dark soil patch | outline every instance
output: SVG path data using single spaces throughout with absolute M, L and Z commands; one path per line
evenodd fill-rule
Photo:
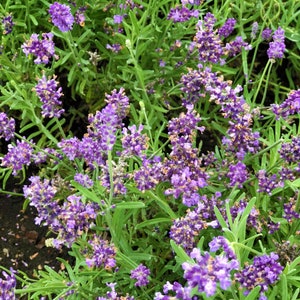
M 34 277 L 35 270 L 42 270 L 45 265 L 46 265 L 58 271 L 63 267 L 55 258 L 60 257 L 69 260 L 68 253 L 68 249 L 59 250 L 52 248 L 45 247 L 45 240 L 50 237 L 47 234 L 47 228 L 35 225 L 34 219 L 37 215 L 36 210 L 32 207 L 28 206 L 24 212 L 22 209 L 24 199 L 21 197 L 8 197 L 5 195 L 0 193 L 0 232 L 1 236 L 0 241 L 0 265 L 8 269 L 20 270 L 27 274 L 30 277 Z

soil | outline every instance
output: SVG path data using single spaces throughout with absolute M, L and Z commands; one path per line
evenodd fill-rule
M 26 273 L 30 277 L 35 278 L 35 270 L 42 270 L 45 265 L 46 265 L 58 271 L 63 267 L 56 259 L 58 257 L 68 260 L 68 249 L 59 250 L 52 248 L 45 247 L 45 240 L 50 237 L 47 234 L 47 228 L 45 227 L 35 225 L 34 219 L 37 215 L 35 208 L 28 206 L 24 212 L 23 208 L 24 197 L 11 197 L 0 193 L 0 265 L 8 269 L 20 270 Z

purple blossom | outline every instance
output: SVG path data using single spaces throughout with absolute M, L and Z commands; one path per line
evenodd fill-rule
M 197 288 L 198 292 L 204 292 L 208 298 L 216 293 L 217 287 L 218 282 L 221 289 L 226 290 L 232 285 L 231 274 L 231 270 L 238 270 L 239 264 L 234 253 L 225 240 L 219 241 L 216 248 L 216 243 L 212 240 L 212 248 L 215 250 L 225 246 L 224 252 L 218 255 L 212 255 L 207 252 L 201 254 L 200 249 L 194 248 L 190 254 L 190 258 L 195 259 L 195 263 L 186 262 L 181 265 L 184 271 L 184 277 L 187 281 L 187 285 L 191 288 Z
M 259 132 L 252 132 L 251 126 L 252 124 L 252 118 L 251 114 L 246 114 L 234 122 L 229 121 L 230 128 L 227 131 L 227 137 L 223 137 L 222 142 L 226 147 L 228 151 L 235 153 L 238 159 L 240 160 L 244 159 L 246 152 L 255 153 L 260 149 L 259 140 Z
M 11 270 L 10 268 L 11 274 L 6 273 L 8 272 L 2 271 L 2 274 L 4 278 L 0 278 L 0 295 L 1 299 L 6 300 L 15 300 L 16 298 L 15 291 L 17 280 L 16 282 L 15 272 L 12 268 Z
M 273 29 L 267 28 L 263 30 L 261 36 L 263 40 L 269 40 L 271 38 L 272 30 Z
M 42 103 L 42 116 L 44 117 L 48 117 L 50 118 L 55 117 L 59 118 L 64 111 L 64 109 L 61 109 L 62 102 L 59 100 L 62 95 L 63 97 L 62 88 L 58 86 L 58 82 L 54 80 L 57 78 L 54 75 L 52 79 L 47 79 L 47 78 L 44 73 L 41 79 L 40 79 L 34 89 Z
M 190 9 L 184 6 L 181 7 L 171 8 L 167 18 L 168 20 L 172 20 L 175 23 L 179 22 L 183 22 L 187 21 L 193 17 L 197 19 L 199 15 L 199 11 L 198 10 Z
M 125 118 L 128 112 L 129 104 L 129 98 L 125 95 L 123 87 L 118 92 L 114 89 L 111 95 L 106 94 L 106 99 L 105 101 L 109 104 L 100 111 L 96 111 L 95 115 L 89 114 L 89 124 L 88 131 L 89 137 L 95 138 L 99 140 L 99 145 L 102 150 L 106 151 L 111 150 L 116 140 L 116 130 L 122 126 L 122 119 Z
M 89 248 L 85 250 L 86 254 L 85 253 L 86 259 L 86 263 L 88 267 L 92 268 L 94 267 L 99 268 L 101 267 L 106 269 L 106 270 L 114 268 L 116 265 L 116 249 L 113 244 L 111 244 L 106 240 L 101 239 L 99 236 L 95 235 L 94 234 L 92 239 L 88 241 L 89 245 Z
M 231 41 L 228 43 L 226 43 L 224 51 L 228 54 L 229 57 L 233 57 L 235 56 L 242 51 L 242 47 L 243 48 L 246 50 L 251 50 L 252 48 L 253 47 L 246 42 L 245 42 L 241 36 L 238 36 L 234 39 L 236 40 Z
M 101 184 L 109 190 L 112 188 L 114 193 L 114 195 L 121 194 L 126 194 L 127 190 L 125 186 L 124 182 L 128 177 L 129 179 L 129 175 L 127 172 L 127 164 L 124 160 L 124 157 L 120 157 L 119 161 L 117 163 L 113 163 L 112 170 L 112 175 L 113 173 L 112 180 L 111 180 L 109 171 L 109 167 L 107 163 L 103 166 L 102 167 L 102 174 L 99 179 L 100 179 Z M 113 187 L 111 187 L 111 182 L 113 185 Z
M 105 297 L 101 296 L 97 297 L 97 299 L 95 300 L 120 300 L 118 299 L 127 300 L 134 300 L 134 297 L 132 296 L 127 295 L 125 296 L 119 296 L 115 289 L 115 285 L 116 287 L 117 283 L 106 283 L 106 285 L 112 290 L 107 292 Z
M 222 42 L 219 36 L 214 32 L 213 28 L 216 21 L 215 17 L 211 13 L 207 13 L 204 17 L 204 21 L 198 21 L 196 28 L 196 33 L 191 44 L 189 48 L 190 54 L 195 48 L 198 52 L 198 57 L 199 61 L 204 62 L 219 63 L 223 64 L 225 63 L 224 59 L 220 58 L 224 55 L 223 47 L 222 46 Z
M 175 281 L 172 285 L 169 281 L 164 285 L 163 290 L 164 294 L 163 294 L 160 292 L 155 293 L 155 295 L 154 300 L 171 300 L 176 299 L 191 300 L 197 299 L 198 298 L 193 298 L 190 296 L 192 291 L 192 288 L 188 286 L 187 287 L 183 287 L 180 283 L 176 282 Z M 166 295 L 170 292 L 175 293 L 175 297 L 174 299 L 174 296 L 168 296 Z
M 123 134 L 122 141 L 122 145 L 123 149 L 121 155 L 125 157 L 132 156 L 141 156 L 143 151 L 145 151 L 147 148 L 148 137 L 144 134 L 141 133 L 144 127 L 141 124 L 137 129 L 136 125 L 133 125 L 128 127 L 128 129 L 124 127 L 122 132 Z
M 173 118 L 168 125 L 168 133 L 172 148 L 169 158 L 164 164 L 164 172 L 166 180 L 170 181 L 172 187 L 165 191 L 165 194 L 172 195 L 177 199 L 182 194 L 182 202 L 187 206 L 192 206 L 197 204 L 199 200 L 198 190 L 206 186 L 209 175 L 200 169 L 201 161 L 197 154 L 198 150 L 193 147 L 193 141 L 197 131 L 203 132 L 204 128 L 197 125 L 200 119 L 191 105 L 187 113 L 183 113 L 177 118 Z
M 87 174 L 77 173 L 76 173 L 74 177 L 74 180 L 83 186 L 87 188 L 91 188 L 93 185 L 94 184 L 92 178 L 91 180 Z
M 70 161 L 72 161 L 76 158 L 79 158 L 81 155 L 79 147 L 80 148 L 81 141 L 76 137 L 72 137 L 74 138 L 64 139 L 63 139 L 57 144 L 59 148 L 61 148 L 63 152 L 67 157 Z
M 181 0 L 181 4 L 184 5 L 190 4 L 191 5 L 199 5 L 205 0 Z
M 236 24 L 236 20 L 233 18 L 228 18 L 224 24 L 218 29 L 218 33 L 220 37 L 226 38 L 227 37 L 233 32 L 235 24 Z
M 256 38 L 256 35 L 258 31 L 259 27 L 257 22 L 254 22 L 252 25 L 251 38 L 254 39 Z
M 267 52 L 269 59 L 283 58 L 283 56 L 285 49 L 285 41 L 284 43 L 285 38 L 284 35 L 285 31 L 280 27 L 278 27 L 278 29 L 274 32 L 273 37 L 273 42 L 270 42 L 269 44 L 269 48 L 267 51 Z
M 259 187 L 258 192 L 262 192 L 272 195 L 272 192 L 275 188 L 284 186 L 284 182 L 280 180 L 276 174 L 269 174 L 269 176 L 265 170 L 259 170 L 257 174 L 258 180 L 258 185 Z
M 151 159 L 148 159 L 144 157 L 142 161 L 142 165 L 139 170 L 135 170 L 133 177 L 138 189 L 143 192 L 150 189 L 154 188 L 156 185 L 162 181 L 163 177 L 162 171 L 163 165 L 160 157 L 157 156 Z
M 37 209 L 38 215 L 35 219 L 35 224 L 39 225 L 41 224 L 46 226 L 52 224 L 56 223 L 56 218 L 59 212 L 60 212 L 60 208 L 54 198 L 57 192 L 57 188 L 51 184 L 50 180 L 44 179 L 43 182 L 39 176 L 33 176 L 29 178 L 31 183 L 28 187 L 26 184 L 23 188 L 23 194 L 26 199 L 30 200 L 29 205 L 33 206 Z
M 15 120 L 12 118 L 8 118 L 7 114 L 3 112 L 1 112 L 0 115 L 0 138 L 5 138 L 6 141 L 8 141 L 14 137 L 15 127 Z
M 286 203 L 283 205 L 284 209 L 283 218 L 284 218 L 290 223 L 292 223 L 294 219 L 298 219 L 300 218 L 300 214 L 296 211 L 296 200 L 294 198 L 290 198 L 288 203 Z
M 20 141 L 18 140 L 16 145 L 15 146 L 11 144 L 8 145 L 8 153 L 2 158 L 2 166 L 10 168 L 13 170 L 12 174 L 17 176 L 17 172 L 22 169 L 24 165 L 28 166 L 31 162 L 31 161 L 33 150 L 32 146 L 27 142 L 25 141 Z
M 294 136 L 296 137 L 292 137 L 291 142 L 282 143 L 281 147 L 279 151 L 280 156 L 285 162 L 290 163 L 295 163 L 299 162 L 300 158 L 300 136 Z
M 75 16 L 75 23 L 78 24 L 83 27 L 85 24 L 85 19 L 86 19 L 84 14 L 87 8 L 88 7 L 81 7 L 76 11 Z
M 148 278 L 150 274 L 150 270 L 142 264 L 141 263 L 138 267 L 133 270 L 131 270 L 131 274 L 130 278 L 133 279 L 138 280 L 135 282 L 135 286 L 139 287 L 142 286 L 146 286 L 149 282 L 149 278 Z
M 58 3 L 59 2 L 53 2 L 55 3 L 51 4 L 48 12 L 51 15 L 52 23 L 56 26 L 63 32 L 65 32 L 71 30 L 73 26 L 74 20 L 74 18 L 72 14 L 71 15 L 71 10 L 70 6 Z
M 236 165 L 233 164 L 229 166 L 229 171 L 227 174 L 228 178 L 230 179 L 230 183 L 229 186 L 232 187 L 236 185 L 240 188 L 241 188 L 243 187 L 243 183 L 248 179 L 248 174 L 247 169 L 245 164 L 239 161 Z
M 298 114 L 300 113 L 300 89 L 296 90 L 292 90 L 288 95 L 287 99 L 285 100 L 280 104 L 273 104 L 271 105 L 273 113 L 275 114 L 277 120 L 281 117 L 285 119 L 291 115 Z
M 11 33 L 14 25 L 16 24 L 13 21 L 12 14 L 8 14 L 7 16 L 3 17 L 1 21 L 3 29 L 3 34 L 6 35 Z
M 122 50 L 122 46 L 119 44 L 107 44 L 106 47 L 106 49 L 110 50 L 115 53 L 117 53 L 121 51 Z
M 124 16 L 125 15 L 114 15 L 113 18 L 115 24 L 121 24 L 123 20 Z
M 261 287 L 260 293 L 262 297 L 265 297 L 264 294 L 268 289 L 269 285 L 273 284 L 278 280 L 283 268 L 277 261 L 279 257 L 274 252 L 269 255 L 256 256 L 253 261 L 254 264 L 246 265 L 244 269 L 235 274 L 235 279 L 240 283 L 242 287 L 246 288 L 245 295 L 249 294 L 249 292 L 257 286 Z M 261 298 L 259 299 L 265 299 Z
M 99 206 L 94 203 L 83 203 L 81 196 L 69 195 L 66 200 L 61 207 L 58 215 L 54 224 L 49 224 L 51 229 L 59 235 L 54 240 L 54 246 L 59 249 L 63 245 L 71 247 L 75 240 L 90 229 L 93 225 L 97 216 L 97 211 L 99 210 Z
M 60 249 L 62 245 L 70 247 L 78 237 L 87 232 L 94 223 L 99 207 L 96 203 L 83 203 L 80 196 L 72 195 L 68 196 L 61 206 L 58 199 L 55 198 L 57 191 L 57 187 L 51 182 L 45 179 L 42 181 L 37 175 L 30 178 L 31 183 L 29 186 L 25 185 L 23 189 L 24 197 L 30 200 L 30 205 L 36 207 L 38 214 L 34 222 L 39 225 L 48 226 L 51 230 L 57 234 L 57 236 L 53 241 L 53 247 Z
M 134 8 L 143 9 L 143 6 L 137 3 L 134 3 L 137 1 L 131 0 L 125 0 L 127 1 L 122 1 L 126 3 L 121 3 L 119 6 L 120 9 L 123 10 L 128 10 L 126 9 L 134 10 Z
M 189 253 L 196 245 L 201 230 L 208 228 L 210 226 L 214 228 L 219 227 L 219 224 L 216 220 L 215 214 L 213 210 L 214 207 L 218 207 L 220 209 L 224 202 L 218 198 L 221 196 L 217 194 L 209 198 L 206 196 L 201 196 L 197 205 L 193 210 L 188 209 L 186 215 L 180 218 L 173 221 L 173 224 L 170 229 L 170 238 L 177 244 L 181 246 Z
M 27 56 L 31 54 L 37 57 L 34 61 L 37 64 L 48 64 L 50 58 L 54 56 L 55 56 L 54 42 L 52 41 L 53 37 L 53 33 L 42 33 L 42 40 L 39 40 L 39 35 L 37 34 L 32 34 L 29 40 L 24 43 L 21 47 L 23 51 L 26 55 Z
M 61 153 L 58 153 L 56 149 L 50 148 L 45 148 L 40 151 L 37 152 L 32 155 L 32 162 L 33 160 L 36 165 L 39 164 L 41 164 L 46 162 L 48 158 L 50 158 L 52 159 L 54 164 L 56 164 L 63 159 L 63 157 Z

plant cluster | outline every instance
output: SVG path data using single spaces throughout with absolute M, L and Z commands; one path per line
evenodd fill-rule
M 32 278 L 17 270 L 3 270 L 0 299 L 153 299 L 157 300 L 188 299 L 298 299 L 300 288 L 299 188 L 300 158 L 299 118 L 300 104 L 299 4 L 291 0 L 242 1 L 214 0 L 139 0 L 15 1 L 7 0 L 0 8 L 2 28 L 1 43 L 0 136 L 3 147 L 0 157 L 1 194 L 15 194 L 5 188 L 12 175 L 23 185 L 24 207 L 33 206 L 37 210 L 36 224 L 47 227 L 54 237 L 46 241 L 47 246 L 59 249 L 66 246 L 75 262 L 59 259 L 66 268 L 57 272 L 47 266 Z

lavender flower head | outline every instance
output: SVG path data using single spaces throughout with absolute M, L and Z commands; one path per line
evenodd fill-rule
M 235 24 L 236 24 L 236 20 L 233 18 L 228 18 L 224 24 L 218 29 L 218 33 L 220 37 L 226 38 L 227 37 L 233 32 Z
M 282 143 L 281 148 L 279 151 L 280 157 L 288 163 L 295 163 L 299 162 L 300 152 L 300 137 L 298 136 L 294 136 L 296 137 L 292 137 L 291 142 Z
M 261 286 L 261 294 L 260 299 L 267 299 L 264 294 L 268 289 L 269 285 L 273 284 L 278 280 L 280 275 L 282 272 L 283 268 L 277 261 L 279 258 L 277 254 L 273 253 L 269 255 L 256 256 L 253 261 L 253 264 L 249 265 L 246 265 L 244 269 L 239 272 L 235 274 L 235 279 L 240 283 L 242 287 L 246 288 L 245 295 L 249 294 L 249 292 L 257 286 Z
M 143 129 L 143 125 L 139 125 L 138 129 L 135 124 L 127 128 L 123 128 L 122 147 L 123 147 L 122 156 L 141 156 L 143 151 L 147 149 L 147 143 L 149 138 L 144 134 L 141 133 Z
M 167 18 L 168 20 L 172 20 L 175 23 L 179 22 L 183 22 L 188 21 L 190 18 L 195 17 L 193 18 L 198 18 L 199 14 L 199 11 L 194 9 L 188 9 L 187 7 L 183 6 L 181 7 L 171 8 L 170 13 L 169 13 Z
M 134 300 L 134 296 L 130 296 L 126 294 L 126 296 L 124 296 L 118 295 L 118 294 L 115 289 L 115 285 L 116 287 L 117 283 L 106 283 L 106 284 L 111 290 L 107 292 L 105 297 L 101 296 L 97 297 L 97 299 L 96 300 L 130 300 Z
M 60 249 L 62 244 L 70 248 L 77 238 L 87 231 L 92 227 L 97 216 L 97 211 L 99 210 L 99 206 L 94 203 L 83 203 L 81 196 L 69 195 L 66 200 L 61 207 L 59 214 L 58 214 L 54 223 L 50 224 L 50 228 L 55 232 L 59 234 L 58 235 L 53 244 L 55 248 Z
M 31 162 L 31 161 L 33 150 L 32 146 L 27 142 L 25 141 L 20 141 L 18 140 L 16 145 L 15 146 L 11 144 L 8 145 L 8 153 L 2 158 L 2 166 L 10 168 L 13 170 L 12 174 L 17 176 L 17 172 L 21 170 L 25 164 L 26 165 L 28 166 Z
M 138 280 L 135 282 L 135 286 L 139 287 L 140 286 L 145 286 L 149 283 L 149 279 L 148 277 L 150 274 L 150 270 L 142 264 L 140 264 L 137 268 L 131 271 L 131 275 L 130 278 L 133 279 Z
M 54 199 L 57 191 L 56 187 L 52 186 L 51 182 L 44 178 L 43 182 L 39 176 L 31 176 L 29 179 L 31 183 L 30 185 L 25 185 L 23 188 L 23 194 L 26 199 L 30 200 L 29 205 L 33 206 L 37 209 L 38 215 L 35 219 L 35 224 L 40 225 L 47 226 L 51 224 L 55 224 L 56 218 L 60 211 L 58 204 Z
M 225 47 L 224 52 L 226 52 L 229 57 L 233 57 L 242 51 L 242 47 L 243 48 L 246 50 L 251 50 L 252 48 L 253 47 L 246 42 L 245 42 L 241 36 L 237 36 L 234 40 L 229 42 L 230 43 L 226 43 Z
M 75 16 L 75 23 L 78 24 L 83 27 L 85 24 L 85 19 L 86 19 L 84 14 L 87 8 L 88 7 L 81 7 L 76 11 Z
M 11 269 L 11 273 L 10 275 L 3 271 L 2 274 L 4 278 L 0 278 L 0 298 L 4 300 L 14 300 L 16 299 L 15 292 L 16 285 L 16 281 L 15 274 L 14 276 L 15 271 Z
M 267 54 L 269 58 L 270 59 L 283 58 L 283 54 L 285 50 L 284 34 L 285 32 L 281 27 L 277 27 L 279 28 L 274 32 L 273 37 L 273 42 L 270 42 L 269 45 L 269 49 L 267 50 Z
M 63 103 L 58 99 L 63 95 L 62 91 L 61 93 L 62 89 L 60 86 L 58 89 L 58 83 L 59 82 L 55 81 L 56 76 L 53 76 L 53 78 L 47 80 L 45 73 L 40 80 L 39 78 L 38 84 L 37 84 L 34 89 L 42 103 L 42 116 L 44 117 L 48 117 L 50 118 L 55 117 L 59 118 L 64 111 L 64 109 L 60 109 L 60 107 L 59 106 Z
M 223 64 L 226 62 L 221 58 L 224 53 L 222 46 L 222 42 L 219 36 L 215 33 L 213 28 L 216 21 L 216 19 L 213 14 L 208 13 L 204 16 L 204 20 L 197 23 L 196 28 L 197 31 L 189 48 L 190 53 L 196 48 L 198 52 L 198 57 L 199 61 L 204 62 L 219 63 Z
M 111 94 L 106 94 L 106 98 L 105 101 L 109 104 L 100 111 L 98 111 L 94 114 L 96 115 L 90 114 L 88 119 L 90 124 L 88 128 L 88 136 L 94 139 L 97 139 L 99 144 L 100 149 L 104 151 L 112 150 L 114 144 L 116 140 L 116 135 L 117 129 L 123 126 L 122 119 L 126 117 L 129 109 L 129 100 L 125 93 L 123 87 L 119 91 L 113 90 Z
M 106 240 L 101 239 L 98 235 L 94 235 L 92 239 L 89 242 L 90 247 L 87 251 L 86 259 L 86 263 L 90 268 L 94 267 L 98 268 L 102 267 L 106 269 L 110 269 L 116 266 L 116 262 L 115 258 L 116 254 L 116 249 L 113 244 L 108 244 L 110 243 Z
M 8 141 L 14 137 L 15 127 L 15 120 L 12 118 L 8 118 L 7 114 L 3 112 L 1 112 L 0 115 L 0 138 L 5 138 L 6 141 Z
M 46 64 L 48 63 L 50 58 L 54 56 L 55 56 L 55 52 L 53 38 L 53 34 L 51 33 L 42 33 L 42 40 L 39 40 L 39 35 L 37 34 L 32 34 L 29 40 L 24 43 L 21 47 L 23 51 L 26 55 L 27 56 L 31 54 L 37 57 L 34 61 L 37 64 L 42 64 L 40 63 Z
M 292 90 L 288 95 L 287 99 L 283 102 L 280 104 L 272 104 L 272 110 L 275 115 L 277 120 L 281 117 L 285 119 L 289 117 L 290 115 L 299 114 L 300 112 L 300 89 L 296 90 Z
M 225 239 L 220 239 L 216 242 L 212 241 L 210 245 L 212 252 L 218 251 L 222 246 L 225 252 L 214 256 L 207 252 L 201 255 L 200 249 L 194 248 L 190 255 L 191 258 L 195 259 L 195 263 L 186 262 L 181 265 L 184 270 L 184 277 L 187 281 L 187 285 L 192 289 L 197 287 L 198 292 L 204 292 L 208 298 L 216 293 L 218 284 L 222 290 L 227 290 L 232 285 L 231 274 L 231 270 L 238 270 L 239 264 L 234 253 Z M 220 238 L 218 237 L 214 239 Z
M 232 187 L 236 185 L 239 187 L 237 188 L 241 188 L 243 187 L 243 183 L 248 179 L 248 174 L 247 169 L 245 164 L 239 161 L 237 164 L 231 164 L 229 167 L 229 171 L 227 174 L 230 180 L 230 182 L 229 186 Z
M 12 16 L 12 14 L 8 14 L 7 16 L 3 17 L 1 21 L 2 23 L 3 30 L 3 34 L 6 35 L 12 32 L 12 31 L 14 24 Z
M 262 32 L 261 36 L 263 40 L 269 40 L 271 37 L 272 31 L 273 30 L 269 28 L 265 28 Z
M 56 26 L 63 32 L 65 32 L 71 30 L 73 26 L 74 20 L 75 22 L 73 15 L 71 14 L 71 10 L 69 6 L 55 2 L 51 4 L 48 12 L 51 15 L 52 23 Z
M 74 180 L 83 186 L 87 188 L 91 188 L 93 185 L 93 180 L 89 178 L 90 177 L 86 174 L 78 173 L 76 173 L 74 177 Z

